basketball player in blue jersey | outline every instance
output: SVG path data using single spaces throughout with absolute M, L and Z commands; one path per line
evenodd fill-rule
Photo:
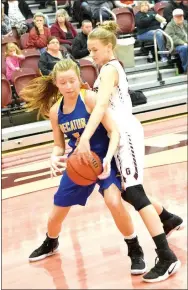
M 167 234 L 172 230 L 179 228 L 182 224 L 182 219 L 175 215 L 173 215 L 164 209 L 160 204 L 154 203 L 152 205 L 145 192 L 143 186 L 144 152 L 144 138 L 143 127 L 132 113 L 132 105 L 128 90 L 128 85 L 125 72 L 119 61 L 115 58 L 114 51 L 116 44 L 116 40 L 117 24 L 112 21 L 106 21 L 90 33 L 88 37 L 88 48 L 95 63 L 101 68 L 100 73 L 93 87 L 97 93 L 97 101 L 86 127 L 81 137 L 76 152 L 87 164 L 87 159 L 90 154 L 90 146 L 89 141 L 107 110 L 111 112 L 113 120 L 117 126 L 120 134 L 120 140 L 116 156 L 116 163 L 120 172 L 124 189 L 122 194 L 122 198 L 134 206 L 143 220 L 156 246 L 156 251 L 158 256 L 158 260 L 154 267 L 142 277 L 145 282 L 158 282 L 166 279 L 177 271 L 181 264 L 175 255 L 169 247 L 165 233 Z M 104 168 L 108 161 L 106 158 L 104 163 Z
M 33 80 L 22 92 L 22 97 L 27 101 L 29 109 L 39 109 L 39 113 L 45 116 L 49 116 L 53 130 L 54 142 L 54 146 L 51 158 L 51 165 L 52 175 L 56 175 L 57 171 L 62 172 L 62 157 L 65 152 L 65 144 L 64 133 L 69 139 L 69 145 L 74 151 L 87 123 L 91 113 L 95 105 L 95 93 L 91 91 L 83 91 L 83 95 L 80 89 L 81 83 L 79 67 L 71 59 L 67 59 L 59 62 L 55 65 L 52 74 L 46 77 L 41 77 Z M 103 195 L 105 202 L 111 213 L 115 223 L 119 230 L 123 235 L 128 247 L 128 254 L 131 259 L 131 274 L 142 274 L 146 271 L 146 267 L 143 257 L 143 252 L 136 236 L 130 215 L 122 204 L 121 193 L 121 180 L 116 176 L 117 170 L 113 157 L 117 148 L 119 141 L 119 133 L 109 113 L 107 112 L 90 141 L 91 149 L 99 156 L 102 162 L 106 157 L 107 163 L 97 183 L 99 186 L 99 192 Z M 96 184 L 85 186 L 81 186 L 77 185 L 70 179 L 65 171 L 63 175 L 58 189 L 54 196 L 54 205 L 48 221 L 47 230 L 47 236 L 42 245 L 30 254 L 29 261 L 34 262 L 45 258 L 56 253 L 59 244 L 58 239 L 62 224 L 72 205 L 85 205 Z M 111 170 L 109 177 L 105 178 L 110 166 Z M 64 97 L 58 99 L 58 90 Z

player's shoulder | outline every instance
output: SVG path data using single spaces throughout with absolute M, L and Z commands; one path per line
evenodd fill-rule
M 107 65 L 103 66 L 100 72 L 100 78 L 103 79 L 108 80 L 108 82 L 110 78 L 113 78 L 117 76 L 118 75 L 118 71 L 116 67 L 112 64 L 108 63 Z
M 117 70 L 117 69 L 113 64 L 109 63 L 107 64 L 102 67 L 101 74 L 112 73 L 116 72 Z
M 61 97 L 50 109 L 50 113 L 49 116 L 50 114 L 50 119 L 53 118 L 57 118 L 57 115 L 61 100 L 63 99 Z
M 85 105 L 90 109 L 88 110 L 93 110 L 94 106 L 95 108 L 96 102 L 96 93 L 94 91 L 90 90 L 86 90 L 85 97 Z

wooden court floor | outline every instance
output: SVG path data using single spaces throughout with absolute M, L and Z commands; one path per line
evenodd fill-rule
M 141 276 L 130 276 L 130 261 L 127 255 L 127 249 L 122 236 L 118 231 L 100 194 L 95 190 L 89 199 L 86 207 L 74 206 L 71 210 L 62 227 L 62 231 L 60 235 L 60 244 L 59 253 L 44 260 L 34 263 L 28 263 L 28 257 L 32 251 L 42 243 L 45 238 L 46 224 L 53 200 L 53 195 L 57 188 L 60 177 L 50 179 L 49 172 L 49 160 L 52 144 L 23 150 L 3 155 L 2 162 L 2 289 L 130 289 L 187 289 L 187 116 L 185 116 L 144 125 L 146 151 L 144 184 L 147 194 L 163 204 L 169 211 L 178 215 L 184 219 L 186 227 L 181 231 L 173 233 L 169 238 L 170 247 L 174 250 L 183 265 L 179 272 L 164 282 L 148 284 L 142 281 Z M 152 268 L 156 256 L 153 243 L 148 232 L 138 214 L 131 206 L 125 204 L 130 210 L 141 245 L 144 251 L 148 268 Z

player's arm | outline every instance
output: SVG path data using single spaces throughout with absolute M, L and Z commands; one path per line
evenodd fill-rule
M 57 113 L 59 104 L 58 106 L 57 102 L 50 110 L 50 119 L 53 132 L 54 145 L 53 150 L 51 156 L 51 176 L 56 176 L 56 173 L 57 171 L 61 173 L 65 168 L 65 164 L 64 162 L 65 160 L 61 157 L 64 155 L 65 151 L 65 140 L 63 132 L 61 131 L 59 126 L 58 123 L 58 115 Z
M 64 155 L 65 151 L 65 142 L 64 135 L 60 128 L 58 124 L 58 116 L 57 111 L 58 113 L 58 108 L 59 104 L 55 103 L 50 110 L 50 119 L 53 132 L 54 146 L 53 150 L 53 154 L 57 156 L 61 156 Z
M 120 137 L 118 129 L 110 114 L 109 110 L 108 109 L 105 113 L 101 123 L 102 123 L 106 130 L 107 130 L 110 140 L 107 153 L 105 158 L 103 162 L 103 172 L 99 177 L 100 179 L 104 179 L 108 177 L 110 173 L 110 168 L 111 168 L 110 164 L 113 157 L 117 149 L 119 143 L 119 139 Z M 88 108 L 90 114 L 93 110 L 95 106 L 96 102 L 96 95 L 94 92 L 90 91 L 88 91 L 85 100 L 87 110 Z
M 102 120 L 107 109 L 109 105 L 109 103 L 110 97 L 115 85 L 116 85 L 118 78 L 118 74 L 116 70 L 113 66 L 109 65 L 105 67 L 104 67 L 101 73 L 101 78 L 99 88 L 97 95 L 97 99 L 95 108 L 94 108 L 86 127 L 81 137 L 81 141 L 83 139 L 90 140 L 95 131 Z

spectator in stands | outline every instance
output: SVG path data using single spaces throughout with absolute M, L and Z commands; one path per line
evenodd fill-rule
M 109 8 L 107 9 L 112 10 L 114 6 L 112 1 L 98 0 L 96 1 L 88 0 L 88 5 L 89 3 L 92 13 L 92 18 L 94 21 L 96 23 L 100 21 L 100 10 L 102 7 Z M 111 16 L 107 11 L 103 10 L 101 10 L 102 17 L 103 21 L 108 20 L 112 17 Z
M 73 6 L 73 17 L 81 24 L 83 20 L 87 19 L 88 20 L 92 21 L 94 26 L 98 21 L 99 23 L 100 17 L 99 18 L 100 9 L 101 7 L 105 7 L 111 10 L 114 6 L 114 5 L 113 1 L 97 0 L 98 1 L 86 0 L 75 0 Z M 103 20 L 107 20 L 110 19 L 111 16 L 107 11 L 103 10 L 101 11 Z
M 19 35 L 24 34 L 26 31 L 27 33 L 28 28 L 25 22 L 25 20 L 33 17 L 33 15 L 28 5 L 25 1 L 26 0 L 6 0 L 4 3 L 4 11 L 7 16 L 11 19 L 11 25 L 12 27 L 16 27 L 17 30 Z
M 181 62 L 182 62 L 182 66 L 184 70 L 185 74 L 187 72 L 188 64 L 188 38 L 187 34 L 188 28 L 187 21 L 184 20 L 184 13 L 182 9 L 175 9 L 173 12 L 173 18 L 168 24 L 165 30 L 166 33 L 171 36 L 172 39 L 174 44 L 175 50 L 180 56 Z M 170 47 L 170 44 L 168 39 L 167 42 L 167 47 Z
M 11 22 L 9 18 L 4 12 L 4 5 L 2 2 L 2 9 L 1 13 L 2 11 L 1 22 L 1 34 L 5 36 L 12 35 L 12 31 Z
M 27 48 L 38 48 L 42 54 L 46 49 L 47 43 L 48 38 L 51 36 L 50 30 L 49 28 L 45 26 L 45 17 L 43 13 L 37 12 L 34 16 L 34 27 L 30 30 L 29 35 L 28 41 L 26 45 Z
M 21 54 L 21 51 L 16 44 L 12 43 L 8 43 L 6 46 L 6 50 L 5 54 L 6 60 L 6 76 L 8 80 L 11 80 L 12 76 L 12 74 L 14 71 L 18 71 L 20 68 L 20 60 L 24 59 L 25 57 L 25 56 Z
M 45 2 L 47 1 L 43 0 L 38 0 L 39 5 L 40 3 L 39 9 L 45 9 L 46 7 Z
M 70 58 L 75 61 L 71 54 L 64 50 L 65 51 L 61 51 L 60 48 L 60 44 L 58 40 L 55 36 L 51 36 L 48 40 L 47 49 L 43 54 L 41 54 L 39 61 L 39 68 L 42 74 L 45 75 L 49 75 L 53 69 L 53 68 L 56 63 L 64 58 Z M 77 62 L 76 62 L 77 64 L 79 63 Z
M 40 0 L 36 1 L 40 4 L 39 9 L 43 9 L 47 8 L 48 5 L 52 5 L 54 8 L 54 2 L 55 2 L 54 0 L 52 4 L 52 1 Z
M 88 20 L 92 21 L 92 14 L 90 5 L 89 5 L 87 0 L 75 0 L 73 4 L 73 17 L 77 22 L 78 20 L 80 27 L 83 20 Z
M 137 28 L 137 39 L 142 41 L 153 40 L 155 30 L 160 28 L 160 22 L 157 21 L 156 13 L 152 10 L 149 11 L 150 6 L 148 1 L 142 1 L 140 5 L 140 10 L 135 16 L 135 21 Z M 164 51 L 166 50 L 165 43 L 163 35 L 159 30 L 156 35 L 156 36 L 158 47 L 160 51 Z M 166 56 L 162 55 L 161 61 L 163 62 L 167 62 L 168 60 Z
M 79 59 L 85 57 L 89 55 L 89 52 L 87 48 L 87 41 L 88 35 L 92 30 L 92 25 L 91 21 L 87 20 L 83 20 L 81 28 L 83 30 L 74 38 L 72 46 L 72 55 L 77 59 Z
M 174 10 L 178 8 L 183 10 L 184 12 L 184 19 L 188 21 L 188 6 L 186 5 L 184 5 L 183 0 L 171 0 L 165 8 L 164 7 L 163 15 L 165 18 L 168 24 L 170 22 L 173 17 L 172 13 L 173 11 Z
M 56 12 L 56 21 L 51 27 L 51 35 L 56 36 L 61 44 L 66 47 L 69 52 L 71 53 L 72 49 L 72 42 L 76 35 L 77 35 L 77 31 L 69 21 L 69 16 L 65 9 L 61 9 Z
M 55 36 L 48 37 L 47 48 L 45 52 L 41 54 L 39 61 L 39 68 L 40 70 L 43 75 L 49 75 L 50 73 L 53 69 L 54 65 L 63 58 L 62 52 L 60 50 L 60 44 L 58 40 Z
M 131 8 L 131 9 L 135 6 L 137 5 L 138 1 L 135 1 L 131 0 L 133 1 L 129 0 L 131 1 L 127 0 L 121 0 L 117 1 L 114 1 L 114 3 L 115 7 L 119 8 L 123 7 L 121 8 Z

